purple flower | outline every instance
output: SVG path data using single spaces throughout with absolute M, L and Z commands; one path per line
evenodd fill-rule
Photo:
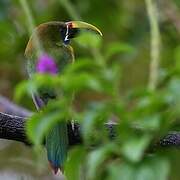
M 40 55 L 40 56 L 37 63 L 36 67 L 36 71 L 39 73 L 43 73 L 41 74 L 45 73 L 52 74 L 57 74 L 58 72 L 58 68 L 56 63 L 54 59 L 47 54 L 43 53 L 45 54 Z

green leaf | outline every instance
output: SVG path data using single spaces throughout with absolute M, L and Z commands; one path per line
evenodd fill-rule
M 60 82 L 60 78 L 58 76 L 54 76 L 46 74 L 36 74 L 32 77 L 33 78 L 26 81 L 21 82 L 21 83 L 16 86 L 15 95 L 15 100 L 18 101 L 26 94 L 28 94 L 30 96 L 33 94 L 31 93 L 37 92 L 39 88 L 46 87 L 46 88 L 50 87 L 51 88 L 56 87 L 58 86 Z
M 118 163 L 113 163 L 109 165 L 109 174 L 107 180 L 112 180 L 116 179 L 125 180 L 167 180 L 169 176 L 169 163 L 166 158 L 156 156 L 152 156 L 150 157 L 145 159 L 140 163 L 133 163 L 123 162 L 125 161 Z
M 180 104 L 180 79 L 179 78 L 175 78 L 170 81 L 167 91 L 168 90 L 167 92 L 169 93 L 169 97 L 171 97 L 172 102 Z
M 29 80 L 31 83 L 32 84 L 36 87 L 36 89 L 43 87 L 57 87 L 59 85 L 60 81 L 59 77 L 57 75 L 43 74 L 35 74 L 32 79 Z
M 136 179 L 139 180 L 145 180 L 143 179 L 150 180 L 156 179 L 161 180 L 166 180 L 168 179 L 169 171 L 169 165 L 168 161 L 164 158 L 158 157 L 152 158 L 150 157 L 148 161 L 145 161 L 141 163 L 143 164 L 139 167 L 138 168 L 136 172 Z
M 110 114 L 109 105 L 108 103 L 103 103 L 103 102 L 101 103 L 93 103 L 89 106 L 87 111 L 84 112 L 81 119 L 82 119 L 81 128 L 82 126 L 82 132 L 83 138 L 85 143 L 89 144 L 93 144 L 94 143 L 100 139 L 102 140 L 107 137 L 105 135 L 106 130 L 104 127 L 104 123 L 108 121 L 107 120 Z M 101 136 L 103 137 L 100 137 Z
M 27 82 L 24 81 L 20 83 L 16 86 L 15 93 L 14 97 L 15 101 L 20 101 L 21 97 L 25 96 L 23 95 L 27 93 Z
M 85 140 L 86 141 L 87 141 L 91 133 L 92 133 L 95 122 L 97 115 L 97 113 L 92 112 L 88 112 L 83 115 L 82 129 L 83 137 Z
M 89 89 L 97 91 L 103 91 L 103 89 L 102 85 L 98 79 L 94 76 L 90 74 L 86 73 L 82 72 L 84 73 L 80 73 L 75 75 L 69 75 L 62 77 L 61 81 L 62 85 L 63 88 L 67 91 L 74 91 L 74 90 L 78 92 L 79 91 L 86 90 L 84 89 Z
M 68 154 L 68 159 L 65 165 L 65 174 L 68 180 L 78 180 L 82 178 L 83 174 L 83 165 L 85 161 L 86 157 L 86 153 L 85 149 L 81 146 L 80 146 L 73 148 Z
M 63 121 L 66 119 L 67 119 L 67 112 L 65 109 L 62 111 L 59 110 L 62 109 L 63 105 L 63 103 L 61 104 L 53 102 L 52 103 L 48 103 L 50 104 L 43 110 L 35 114 L 27 121 L 26 128 L 27 134 L 32 143 L 37 146 L 41 144 L 42 144 L 44 136 L 48 131 L 51 128 L 58 122 Z
M 135 168 L 130 164 L 122 162 L 123 163 L 112 163 L 111 165 L 111 162 L 108 166 L 109 172 L 107 177 L 106 180 L 120 180 L 118 179 L 123 180 L 136 180 L 134 176 L 135 172 Z
M 95 34 L 90 33 L 92 32 L 87 32 L 87 30 L 85 33 L 81 33 L 81 36 L 76 37 L 74 40 L 80 45 L 86 48 L 100 48 L 101 44 L 101 41 L 102 39 L 99 35 Z
M 115 148 L 116 150 L 116 146 L 113 145 L 115 144 L 110 143 L 108 144 L 96 149 L 97 150 L 92 151 L 88 156 L 88 160 L 87 164 L 88 166 L 87 173 L 88 179 L 92 180 L 97 179 L 98 179 L 98 175 L 100 175 L 100 171 L 105 169 L 106 163 L 105 165 L 105 160 L 109 158 L 110 154 L 112 153 Z
M 87 72 L 95 72 L 96 70 L 96 73 L 99 69 L 99 67 L 97 63 L 95 62 L 97 61 L 92 61 L 92 59 L 84 58 L 78 58 L 74 63 L 69 65 L 68 68 L 65 69 L 65 73 L 69 74 L 72 73 Z
M 151 139 L 151 136 L 147 135 L 144 135 L 140 137 L 133 136 L 135 137 L 131 137 L 125 140 L 121 148 L 121 151 L 124 156 L 128 159 L 133 162 L 136 162 L 140 161 L 144 154 L 144 152 L 146 148 L 149 144 Z
M 139 118 L 135 123 L 135 125 L 136 127 L 147 131 L 147 132 L 150 131 L 157 131 L 160 127 L 161 122 L 162 118 L 161 118 L 160 114 L 151 114 L 151 115 L 143 117 L 141 118 L 140 116 Z
M 125 53 L 130 53 L 134 52 L 135 49 L 130 45 L 126 43 L 118 42 L 113 42 L 115 43 L 110 43 L 107 47 L 105 55 L 106 59 L 107 59 L 114 55 L 118 53 L 127 52 Z

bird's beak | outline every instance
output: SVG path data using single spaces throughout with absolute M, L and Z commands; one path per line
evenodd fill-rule
M 85 29 L 93 31 L 97 33 L 101 36 L 102 36 L 102 32 L 96 27 L 93 25 L 89 24 L 85 22 L 79 21 L 71 21 L 66 23 L 70 28 L 81 29 Z

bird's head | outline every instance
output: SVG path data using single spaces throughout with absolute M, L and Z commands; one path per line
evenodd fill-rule
M 60 21 L 50 21 L 52 22 L 48 22 L 38 25 L 40 26 L 37 26 L 28 43 L 25 52 L 25 54 L 27 57 L 32 55 L 35 50 L 37 49 L 36 42 L 38 38 L 41 46 L 46 50 L 46 48 L 53 47 L 57 45 L 62 46 L 62 45 L 67 46 L 70 44 L 70 40 L 80 35 L 82 30 L 86 30 L 94 32 L 102 36 L 102 34 L 100 30 L 96 27 L 88 23 L 87 23 L 80 21 L 58 22 Z
M 62 40 L 65 45 L 69 44 L 71 39 L 81 34 L 81 30 L 87 30 L 92 31 L 102 36 L 102 34 L 100 30 L 96 27 L 88 23 L 80 21 L 69 21 L 71 22 L 67 22 L 66 21 L 65 26 L 64 26 L 60 28 L 61 36 Z

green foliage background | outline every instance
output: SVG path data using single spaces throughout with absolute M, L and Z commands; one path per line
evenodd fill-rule
M 50 103 L 41 114 L 35 114 L 27 126 L 28 135 L 37 149 L 41 143 L 44 135 L 54 123 L 71 117 L 79 122 L 82 126 L 83 145 L 72 148 L 69 153 L 69 157 L 65 168 L 66 176 L 70 179 L 123 179 L 132 180 L 147 179 L 151 180 L 160 179 L 179 179 L 178 167 L 179 163 L 179 153 L 177 149 L 160 149 L 155 152 L 148 152 L 152 144 L 170 131 L 179 130 L 180 100 L 180 39 L 178 25 L 167 15 L 167 8 L 174 7 L 178 11 L 180 5 L 179 1 L 157 1 L 161 40 L 160 55 L 160 66 L 158 70 L 158 88 L 154 91 L 147 89 L 150 73 L 150 28 L 145 1 L 131 0 L 107 0 L 103 1 L 87 0 L 83 1 L 77 0 L 72 1 L 66 0 L 34 0 L 28 1 L 30 10 L 35 24 L 55 20 L 66 21 L 77 19 L 96 25 L 103 33 L 103 39 L 91 34 L 75 39 L 72 43 L 75 50 L 76 62 L 73 66 L 69 66 L 62 76 L 57 77 L 45 76 L 36 76 L 34 81 L 25 81 L 17 87 L 18 83 L 27 78 L 25 65 L 24 50 L 29 37 L 31 27 L 19 1 L 14 0 L 1 0 L 0 5 L 0 78 L 0 93 L 13 99 L 16 88 L 16 98 L 20 104 L 30 109 L 35 110 L 30 97 L 26 92 L 31 88 L 46 85 L 55 87 L 58 92 L 60 86 L 67 95 L 60 98 L 54 103 Z M 0 152 L 0 157 L 4 157 L 0 161 L 0 166 L 4 168 L 9 167 L 21 174 L 26 173 L 25 177 L 29 174 L 35 178 L 42 178 L 47 175 L 48 166 L 44 151 L 36 153 L 18 144 L 14 143 Z M 118 121 L 117 130 L 117 139 L 109 140 L 107 132 L 103 125 L 108 120 Z M 69 97 L 76 91 L 75 99 L 71 105 Z M 12 166 L 12 158 L 18 157 Z M 173 10 L 174 16 L 179 15 Z M 9 151 L 13 146 L 14 150 Z M 11 157 L 7 156 L 12 153 Z

